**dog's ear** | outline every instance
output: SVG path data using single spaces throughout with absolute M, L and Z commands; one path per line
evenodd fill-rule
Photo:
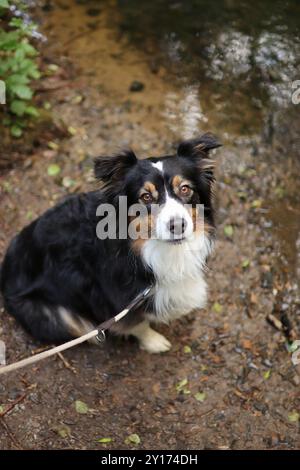
M 177 149 L 177 154 L 179 157 L 192 158 L 198 157 L 203 158 L 207 158 L 209 154 L 210 150 L 220 147 L 222 144 L 219 143 L 214 135 L 210 133 L 204 133 L 201 137 L 184 141 L 180 143 Z
M 94 172 L 96 179 L 101 180 L 106 188 L 109 184 L 109 186 L 113 186 L 122 183 L 127 172 L 136 164 L 137 160 L 136 156 L 133 151 L 129 150 L 116 155 L 110 157 L 106 156 L 97 157 L 94 161 Z
M 215 161 L 208 157 L 211 150 L 222 146 L 218 141 L 214 135 L 210 133 L 206 133 L 198 138 L 193 139 L 184 141 L 180 143 L 177 149 L 177 155 L 186 159 L 190 159 L 196 166 L 207 182 L 214 182 L 214 175 Z

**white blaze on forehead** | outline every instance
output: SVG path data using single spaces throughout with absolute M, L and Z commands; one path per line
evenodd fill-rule
M 157 236 L 159 239 L 168 240 L 171 238 L 173 239 L 192 236 L 193 232 L 193 222 L 191 217 L 189 213 L 182 203 L 178 201 L 171 197 L 166 190 L 166 201 L 161 210 L 159 215 L 157 219 L 156 228 Z M 172 236 L 169 230 L 169 224 L 171 220 L 177 218 L 184 219 L 186 225 L 185 229 L 182 234 L 180 234 L 177 236 Z
M 152 163 L 152 166 L 162 173 L 163 173 L 163 162 L 161 161 L 159 161 L 155 163 Z

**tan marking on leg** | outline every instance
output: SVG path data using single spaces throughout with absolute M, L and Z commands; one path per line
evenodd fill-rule
M 68 331 L 71 335 L 75 337 L 79 337 L 95 329 L 95 325 L 94 325 L 89 321 L 71 312 L 63 307 L 59 307 L 58 311 L 61 319 L 65 325 Z M 95 338 L 88 341 L 93 344 L 99 344 Z

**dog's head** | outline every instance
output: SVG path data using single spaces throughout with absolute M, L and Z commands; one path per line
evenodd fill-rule
M 95 177 L 103 182 L 103 190 L 107 196 L 108 200 L 114 203 L 122 196 L 126 196 L 129 213 L 128 221 L 133 233 L 138 236 L 132 237 L 136 248 L 142 248 L 145 239 L 154 238 L 160 242 L 175 244 L 179 244 L 191 239 L 200 230 L 212 231 L 213 227 L 212 192 L 214 163 L 209 156 L 209 151 L 220 146 L 215 137 L 210 134 L 205 134 L 198 138 L 182 142 L 178 147 L 176 155 L 138 160 L 132 150 L 112 157 L 100 157 L 95 160 Z

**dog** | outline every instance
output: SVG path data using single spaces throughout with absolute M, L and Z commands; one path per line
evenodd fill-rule
M 167 352 L 172 345 L 165 337 L 154 330 L 150 325 L 156 322 L 168 323 L 173 320 L 205 306 L 207 295 L 205 275 L 206 261 L 213 248 L 215 233 L 213 201 L 214 163 L 208 153 L 221 145 L 212 134 L 207 133 L 198 138 L 184 141 L 177 148 L 177 153 L 157 158 L 151 157 L 139 160 L 131 150 L 109 157 L 99 157 L 95 159 L 94 170 L 96 179 L 100 182 L 99 189 L 91 192 L 69 196 L 62 202 L 50 209 L 23 229 L 10 243 L 2 265 L 0 284 L 6 311 L 15 317 L 32 336 L 42 342 L 58 344 L 87 333 L 100 323 L 114 316 L 128 305 L 136 295 L 148 286 L 152 285 L 152 293 L 143 306 L 134 309 L 123 319 L 112 327 L 112 333 L 119 335 L 132 335 L 138 339 L 141 348 L 151 353 Z M 112 237 L 98 236 L 106 217 L 98 212 L 104 207 L 112 207 L 116 215 L 115 227 L 122 228 L 134 227 L 138 234 L 134 237 Z M 129 207 L 139 204 L 142 214 L 126 215 L 124 225 L 119 222 L 119 203 L 121 196 L 126 199 Z M 200 205 L 202 212 L 195 209 Z M 157 211 L 150 211 L 154 205 Z

